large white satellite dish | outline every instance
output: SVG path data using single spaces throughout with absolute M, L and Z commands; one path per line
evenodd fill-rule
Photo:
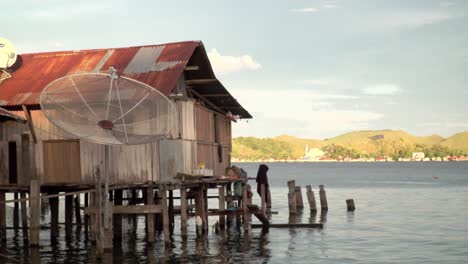
M 110 74 L 94 73 L 88 73 L 71 75 L 60 78 L 50 83 L 43 91 L 40 98 L 41 109 L 47 118 L 54 124 L 68 132 L 82 139 L 96 143 L 110 145 L 133 144 L 141 144 L 169 137 L 172 133 L 177 118 L 174 104 L 169 99 L 156 89 L 139 81 L 117 75 L 114 69 Z
M 0 69 L 5 69 L 10 67 L 16 62 L 17 56 L 16 49 L 14 45 L 8 40 L 0 37 Z

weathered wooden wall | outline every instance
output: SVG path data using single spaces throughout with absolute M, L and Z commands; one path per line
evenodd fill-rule
M 140 145 L 120 146 L 110 146 L 110 175 L 112 184 L 142 183 L 149 181 L 171 181 L 177 172 L 192 173 L 199 163 L 204 162 L 207 169 L 213 169 L 215 175 L 223 175 L 226 167 L 230 165 L 231 141 L 231 121 L 193 101 L 177 101 L 176 106 L 178 113 L 172 140 L 164 140 Z M 51 123 L 41 111 L 31 111 L 34 127 L 38 142 L 31 147 L 31 142 L 25 142 L 31 150 L 35 165 L 35 173 L 43 184 L 57 184 L 66 183 L 93 184 L 95 167 L 104 163 L 104 146 L 81 140 Z M 17 145 L 18 177 L 18 184 L 29 184 L 29 175 L 23 177 L 21 171 L 23 164 L 27 161 L 22 161 L 21 149 L 23 145 L 21 134 L 29 133 L 28 125 L 13 121 L 1 122 L 0 129 L 0 184 L 8 184 L 8 141 L 15 141 Z M 15 111 L 17 115 L 24 116 L 23 111 Z M 63 163 L 67 159 L 73 159 L 71 163 L 67 164 Z

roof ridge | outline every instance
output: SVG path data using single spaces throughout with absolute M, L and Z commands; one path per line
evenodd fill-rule
M 20 54 L 18 55 L 24 56 L 45 55 L 57 54 L 68 53 L 92 52 L 100 52 L 110 50 L 126 49 L 137 48 L 151 47 L 175 45 L 196 43 L 201 46 L 202 42 L 198 40 L 192 40 L 190 41 L 182 41 L 165 43 L 155 44 L 150 44 L 134 46 L 118 47 L 100 48 L 94 49 L 72 50 L 50 51 L 40 52 L 26 53 Z

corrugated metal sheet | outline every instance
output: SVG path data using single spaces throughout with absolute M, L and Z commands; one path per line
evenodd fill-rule
M 183 71 L 187 63 L 194 51 L 201 43 L 197 41 L 190 41 L 160 45 L 110 49 L 75 51 L 41 53 L 21 55 L 23 63 L 19 69 L 12 73 L 12 77 L 0 83 L 0 103 L 5 106 L 38 105 L 41 92 L 51 81 L 67 75 L 83 72 L 107 72 L 110 66 L 118 69 L 120 74 L 143 82 L 159 90 L 165 95 L 169 95 L 175 86 L 177 79 Z
M 0 117 L 4 117 L 9 118 L 23 122 L 27 121 L 26 120 L 26 119 L 11 112 L 6 110 L 5 109 L 0 107 Z

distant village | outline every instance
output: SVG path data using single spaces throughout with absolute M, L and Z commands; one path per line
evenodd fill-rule
M 394 159 L 391 157 L 378 157 L 360 158 L 354 159 L 347 157 L 330 158 L 324 151 L 318 148 L 310 148 L 306 145 L 305 156 L 301 159 L 277 159 L 269 158 L 271 159 L 252 160 L 240 159 L 232 158 L 231 162 L 396 162 L 394 161 L 403 162 L 418 162 L 416 161 L 425 162 L 433 161 L 436 162 L 461 161 L 468 161 L 468 156 L 456 156 L 434 157 L 430 158 L 426 156 L 424 152 L 413 152 L 411 158 L 402 158 Z

